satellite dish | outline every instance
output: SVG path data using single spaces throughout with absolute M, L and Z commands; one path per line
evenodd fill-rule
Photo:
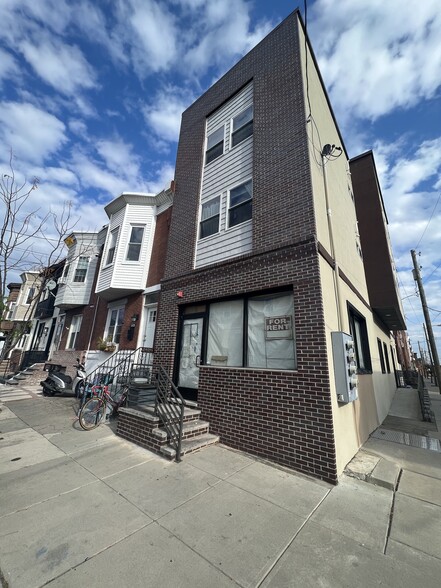
M 57 284 L 53 279 L 50 279 L 46 284 L 46 288 L 50 291 L 52 291 L 55 287 L 56 289 Z

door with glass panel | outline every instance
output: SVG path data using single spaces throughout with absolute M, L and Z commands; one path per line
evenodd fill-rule
M 189 317 L 184 317 L 181 324 L 180 343 L 178 353 L 178 386 L 181 393 L 186 399 L 193 400 L 197 400 L 197 393 L 199 382 L 199 368 L 201 360 L 204 324 L 204 316 L 193 316 Z

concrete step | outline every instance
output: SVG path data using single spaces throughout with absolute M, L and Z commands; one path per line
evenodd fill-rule
M 200 436 L 182 440 L 181 449 L 181 456 L 184 456 L 186 454 L 191 453 L 210 445 L 215 444 L 219 442 L 219 436 L 208 433 Z M 176 455 L 176 450 L 168 445 L 161 448 L 161 453 L 171 459 L 174 459 Z
M 202 435 L 208 433 L 209 429 L 209 422 L 201 420 L 191 421 L 183 424 L 183 439 L 193 438 L 193 437 Z M 152 430 L 152 435 L 159 439 L 160 441 L 167 442 L 167 431 L 163 428 L 159 428 L 153 431 Z

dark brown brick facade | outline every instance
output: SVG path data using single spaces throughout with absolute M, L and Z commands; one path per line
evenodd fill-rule
M 297 370 L 291 371 L 201 366 L 197 401 L 204 419 L 210 421 L 210 431 L 221 436 L 221 442 L 334 483 L 337 477 L 327 353 L 306 129 L 306 119 L 298 48 L 297 12 L 287 19 L 187 110 L 183 116 L 176 168 L 176 187 L 165 276 L 162 286 L 156 336 L 155 361 L 165 366 L 173 365 L 180 305 L 217 300 L 225 297 L 287 287 L 293 291 Z M 253 253 L 197 270 L 193 270 L 206 117 L 251 80 L 254 84 L 253 183 Z M 183 299 L 177 298 L 177 291 L 183 291 Z

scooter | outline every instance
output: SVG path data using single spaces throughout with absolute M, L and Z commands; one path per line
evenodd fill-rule
M 74 379 L 65 373 L 65 367 L 57 364 L 46 364 L 47 371 L 49 372 L 46 380 L 40 382 L 40 384 L 43 388 L 43 395 L 49 396 L 53 396 L 58 393 L 66 393 L 73 392 L 77 398 L 83 394 L 86 377 L 85 367 L 83 363 L 81 363 L 79 358 L 77 358 L 76 371 L 76 375 Z

